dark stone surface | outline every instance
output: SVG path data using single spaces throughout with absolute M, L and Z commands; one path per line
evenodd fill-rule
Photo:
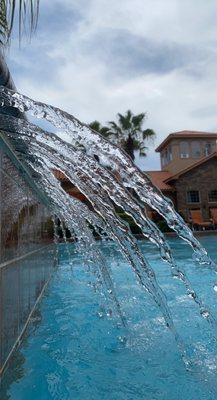
M 208 198 L 208 192 L 211 190 L 217 190 L 217 157 L 214 157 L 193 169 L 180 176 L 178 180 L 175 183 L 175 187 L 177 195 L 177 210 L 188 220 L 188 211 L 191 209 L 201 209 L 204 220 L 209 220 L 210 216 L 210 208 L 214 208 L 217 207 L 217 202 L 209 203 Z M 187 191 L 191 190 L 199 190 L 200 194 L 200 203 L 187 203 Z

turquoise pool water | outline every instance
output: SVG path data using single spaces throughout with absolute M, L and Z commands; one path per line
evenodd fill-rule
M 177 328 L 193 361 L 190 372 L 186 370 L 172 334 L 165 326 L 161 314 L 149 296 L 137 284 L 133 274 L 122 258 L 120 253 L 116 252 L 116 261 L 109 257 L 109 247 L 116 248 L 111 244 L 98 244 L 106 255 L 112 270 L 120 303 L 128 321 L 127 331 L 119 326 L 117 320 L 105 315 L 103 298 L 89 286 L 90 275 L 82 269 L 82 260 L 76 255 L 73 262 L 73 269 L 68 263 L 68 253 L 64 245 L 60 245 L 60 266 L 35 314 L 27 335 L 21 347 L 15 354 L 12 366 L 7 370 L 2 383 L 0 399 L 23 400 L 73 400 L 180 400 L 184 399 L 199 400 L 217 400 L 217 347 L 212 328 L 199 314 L 197 306 L 186 294 L 182 283 L 172 278 L 167 264 L 161 262 L 156 248 L 144 241 L 140 246 L 156 271 L 158 281 L 165 292 Z M 217 279 L 211 267 L 198 266 L 192 262 L 190 248 L 179 240 L 171 238 L 170 242 L 179 265 L 184 269 L 201 298 L 208 304 L 217 320 L 217 292 L 212 288 Z M 209 236 L 201 239 L 213 259 L 217 261 L 217 237 Z

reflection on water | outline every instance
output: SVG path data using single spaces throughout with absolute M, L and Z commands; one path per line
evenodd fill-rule
M 1 380 L 0 387 L 0 400 L 8 400 L 11 398 L 9 392 L 8 394 L 8 390 L 12 383 L 19 382 L 25 374 L 25 357 L 21 350 L 18 348 L 14 353 L 11 358 L 8 366 L 5 371 Z M 28 345 L 28 334 L 34 334 L 34 332 L 37 328 L 41 320 L 40 305 L 34 312 L 32 316 L 30 324 L 27 331 L 24 336 L 22 342 L 22 349 Z
M 13 258 L 19 257 L 42 246 L 51 240 L 52 228 L 50 224 L 50 214 L 44 205 L 38 199 L 28 186 L 15 166 L 1 148 L 1 143 L 0 146 L 0 223 L 0 263 L 5 262 Z
M 47 246 L 36 253 L 30 254 L 25 258 L 0 268 L 1 299 L 0 310 L 1 310 L 0 319 L 1 324 L 0 329 L 1 333 L 0 337 L 1 353 L 1 366 L 3 366 L 12 348 L 23 329 L 29 315 L 33 307 L 45 284 L 49 279 L 54 268 L 53 260 L 54 256 L 54 250 L 52 245 L 48 248 Z

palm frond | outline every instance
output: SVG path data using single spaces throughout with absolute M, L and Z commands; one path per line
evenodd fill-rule
M 5 0 L 0 0 L 0 44 L 3 45 L 4 45 L 5 42 L 8 34 L 9 29 L 8 24 L 7 15 L 7 11 L 6 4 Z
M 132 125 L 135 127 L 133 128 L 141 129 L 141 127 L 146 117 L 146 113 L 141 113 L 137 115 L 134 115 L 132 118 Z
M 139 149 L 139 155 L 142 157 L 146 157 L 147 156 L 147 152 L 148 148 L 145 146 Z
M 90 128 L 96 131 L 105 137 L 108 137 L 110 133 L 110 128 L 106 126 L 102 126 L 100 122 L 96 120 L 92 122 L 89 125 Z
M 123 115 L 119 113 L 117 114 L 118 118 L 119 125 L 120 125 L 123 130 L 130 130 L 132 126 L 132 115 L 133 115 L 131 111 L 129 110 L 128 110 L 125 115 Z
M 140 148 L 142 144 L 139 140 L 133 139 L 133 149 L 136 150 L 140 150 Z
M 143 140 L 148 139 L 154 139 L 156 135 L 156 132 L 155 134 L 154 130 L 147 128 L 149 129 L 147 129 L 142 132 L 143 136 Z
M 110 134 L 111 133 L 109 127 L 103 126 L 102 126 L 100 130 L 101 135 L 105 136 L 103 137 L 108 137 Z
M 30 37 L 37 27 L 39 11 L 39 6 L 40 0 L 0 0 L 0 44 L 5 46 L 9 44 L 13 28 L 14 28 L 15 20 L 16 13 L 18 13 L 18 25 L 19 39 L 21 40 L 22 35 L 23 31 L 30 32 Z
M 121 129 L 118 125 L 118 123 L 117 125 L 114 121 L 110 121 L 108 122 L 109 126 L 114 133 L 121 134 L 122 130 Z
M 89 127 L 95 131 L 99 132 L 100 131 L 100 127 L 101 125 L 99 121 L 96 120 L 92 122 L 89 124 Z

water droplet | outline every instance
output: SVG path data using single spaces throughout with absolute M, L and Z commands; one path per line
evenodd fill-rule
M 125 344 L 127 341 L 126 337 L 124 336 L 118 336 L 118 340 L 122 343 Z
M 206 319 L 210 316 L 209 312 L 207 310 L 203 310 L 202 312 L 201 310 L 201 316 Z
M 217 283 L 213 285 L 213 288 L 216 293 L 217 291 Z
M 113 314 L 111 309 L 109 309 L 106 314 L 108 317 L 112 317 L 112 313 Z
M 195 292 L 189 292 L 188 295 L 189 298 L 194 299 L 196 298 L 196 296 Z

